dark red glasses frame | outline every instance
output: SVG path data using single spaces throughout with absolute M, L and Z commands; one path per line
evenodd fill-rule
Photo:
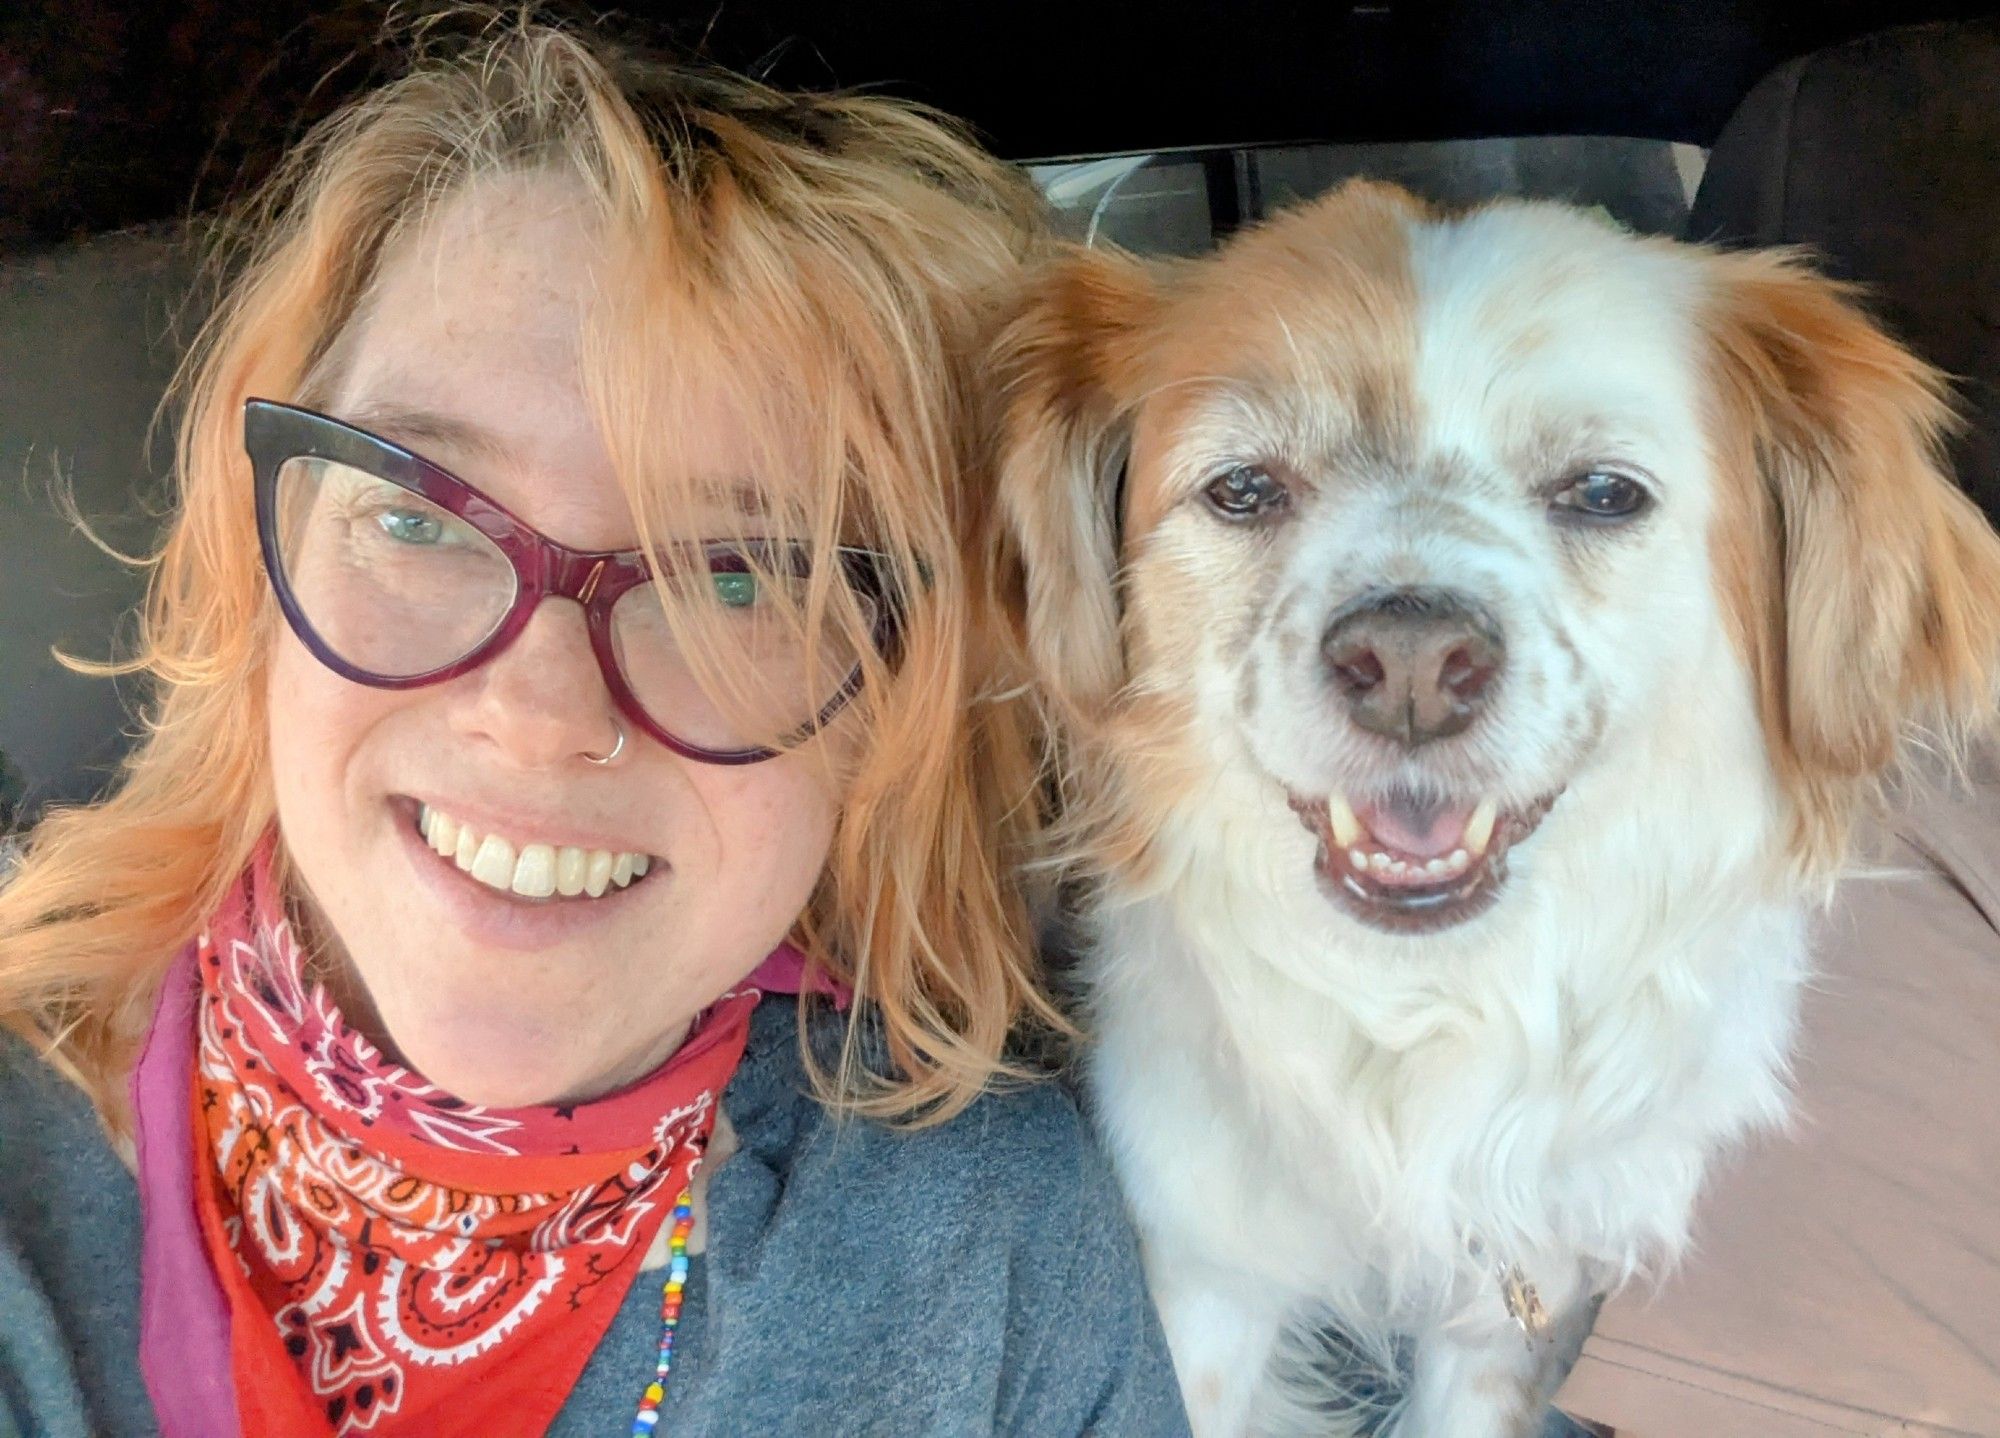
M 644 551 L 579 551 L 552 541 L 467 482 L 393 442 L 312 410 L 254 398 L 245 403 L 245 445 L 254 470 L 258 527 L 264 564 L 287 623 L 300 642 L 328 669 L 354 682 L 383 689 L 410 689 L 444 682 L 474 670 L 515 640 L 546 596 L 573 600 L 584 608 L 591 645 L 609 691 L 625 716 L 669 750 L 698 762 L 731 765 L 759 762 L 783 751 L 773 747 L 715 750 L 681 740 L 653 719 L 635 696 L 617 660 L 612 628 L 612 607 L 628 590 L 653 580 L 654 570 Z M 516 572 L 516 594 L 501 621 L 471 651 L 448 665 L 416 676 L 385 676 L 358 668 L 333 651 L 314 630 L 285 576 L 276 511 L 278 480 L 285 462 L 298 458 L 322 459 L 348 465 L 403 488 L 463 520 L 495 544 Z M 790 541 L 750 540 L 742 542 L 711 541 L 667 550 L 668 555 L 683 553 L 709 573 L 810 573 L 810 548 Z M 875 602 L 873 639 L 879 653 L 892 660 L 901 624 L 885 555 L 861 548 L 841 547 L 833 551 L 849 584 Z M 833 696 L 787 743 L 799 742 L 827 724 L 860 690 L 864 672 L 858 662 Z

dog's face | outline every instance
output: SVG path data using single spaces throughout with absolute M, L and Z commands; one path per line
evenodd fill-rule
M 1742 748 L 1791 805 L 1794 858 L 1830 859 L 1854 785 L 1889 761 L 1898 725 L 1925 702 L 1983 700 L 2000 631 L 2000 546 L 1929 460 L 1940 410 L 1931 373 L 1875 332 L 1831 287 L 1783 264 L 1640 240 L 1558 206 L 1507 205 L 1444 219 L 1385 186 L 1353 186 L 1237 241 L 1214 260 L 1157 270 L 1085 253 L 1045 274 L 1000 343 L 1009 403 L 996 551 L 1017 573 L 1024 636 L 1060 711 L 1112 767 L 1227 773 L 1314 838 L 1317 890 L 1345 917 L 1390 933 L 1428 932 L 1461 924 L 1508 900 L 1509 851 L 1529 841 L 1575 780 L 1659 751 L 1662 725 L 1690 723 Z
M 1320 841 L 1318 863 L 1326 894 L 1360 920 L 1382 928 L 1434 928 L 1473 917 L 1501 895 L 1509 848 L 1534 831 L 1573 773 L 1699 654 L 1701 630 L 1714 628 L 1701 540 L 1712 511 L 1700 409 L 1668 292 L 1686 277 L 1562 212 L 1493 212 L 1385 255 L 1360 284 L 1296 251 L 1275 270 L 1195 296 L 1170 321 L 1178 352 L 1162 358 L 1161 391 L 1139 407 L 1128 471 L 1129 606 L 1148 681 L 1201 697 L 1199 721 L 1226 731 Z

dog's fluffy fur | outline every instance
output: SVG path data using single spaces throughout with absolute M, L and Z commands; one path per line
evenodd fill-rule
M 1035 276 L 998 343 L 1003 463 L 983 552 L 1061 731 L 1073 856 L 1086 868 L 1093 1104 L 1131 1201 L 1197 1433 L 1364 1431 L 1379 1419 L 1343 1400 L 1316 1345 L 1333 1329 L 1378 1358 L 1407 1354 L 1413 1376 L 1387 1424 L 1410 1438 L 1530 1433 L 1561 1369 L 1560 1337 L 1528 1342 L 1503 1303 L 1501 1278 L 1517 1270 L 1573 1341 L 1603 1290 L 1666 1266 L 1683 1247 L 1704 1167 L 1723 1144 L 1781 1117 L 1808 913 L 1845 859 L 1850 828 L 1912 723 L 1961 723 L 1989 708 L 2000 649 L 2000 541 L 1938 468 L 1941 378 L 1874 328 L 1845 292 L 1789 257 L 1725 253 L 1635 237 L 1561 206 L 1507 203 L 1445 216 L 1393 188 L 1358 183 L 1237 238 L 1212 259 L 1171 265 L 1072 251 Z M 1323 673 L 1323 626 L 1357 593 L 1407 584 L 1469 593 L 1505 630 L 1507 668 L 1465 734 L 1413 750 L 1349 723 Z M 1389 932 L 1337 903 L 1323 840 L 1293 807 L 1396 786 L 1454 800 L 1494 797 L 1517 842 L 1484 912 L 1423 932 Z M 1548 499 L 1570 477 L 1607 468 L 1640 479 L 1654 504 L 1633 523 L 1558 524 Z M 1284 490 L 1274 516 L 1248 525 L 1218 519 L 1204 486 L 1247 465 Z

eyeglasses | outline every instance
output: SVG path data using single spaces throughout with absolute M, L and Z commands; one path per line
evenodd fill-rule
M 664 547 L 652 562 L 644 551 L 591 552 L 571 549 L 540 534 L 476 488 L 394 443 L 311 410 L 252 398 L 245 405 L 245 444 L 254 468 L 259 535 L 265 566 L 290 629 L 323 665 L 355 683 L 386 689 L 413 688 L 453 680 L 495 656 L 519 635 L 545 597 L 569 598 L 583 607 L 592 650 L 614 701 L 643 730 L 675 753 L 709 764 L 745 764 L 765 759 L 823 727 L 860 691 L 865 638 L 883 657 L 892 657 L 900 616 L 890 597 L 887 557 L 858 547 L 834 549 L 839 581 L 860 622 L 835 622 L 836 603 L 810 604 L 811 552 L 806 544 L 778 540 L 706 541 Z M 727 696 L 713 695 L 687 640 L 689 635 L 713 635 L 729 669 Z M 809 627 L 801 620 L 815 612 L 828 618 Z

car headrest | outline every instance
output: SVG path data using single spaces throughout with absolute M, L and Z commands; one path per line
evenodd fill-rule
M 1911 347 L 1958 379 L 1960 408 L 1970 425 L 1953 452 L 1960 482 L 1991 516 L 2000 518 L 2000 20 L 1900 27 L 1790 61 L 1761 81 L 1736 112 L 1713 149 L 1689 221 L 1689 238 L 1752 245 L 1804 245 L 1817 252 L 1828 272 L 1869 287 L 1877 314 Z
M 0 765 L 18 774 L 20 820 L 30 820 L 47 802 L 84 800 L 100 792 L 127 747 L 133 682 L 80 676 L 64 668 L 50 651 L 99 660 L 120 656 L 132 637 L 131 615 L 144 590 L 144 573 L 109 556 L 77 529 L 53 495 L 63 485 L 99 540 L 126 555 L 145 555 L 155 540 L 165 445 L 148 454 L 148 429 L 196 316 L 185 311 L 192 270 L 186 244 L 163 235 L 112 236 L 59 250 L 0 258 L 0 592 Z

